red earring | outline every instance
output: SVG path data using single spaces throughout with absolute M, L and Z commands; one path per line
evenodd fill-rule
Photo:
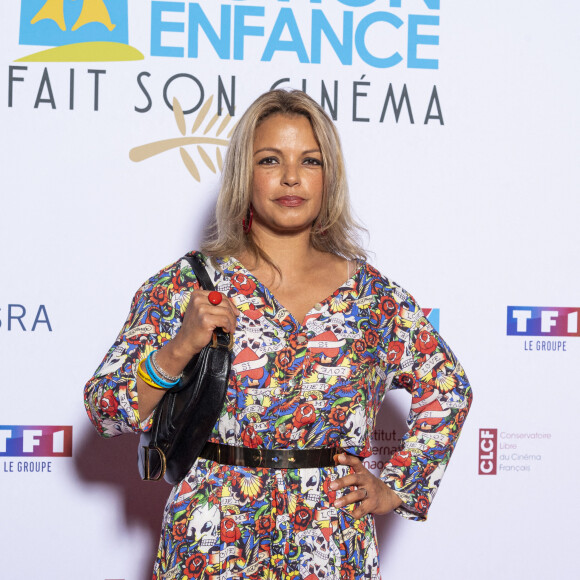
M 250 204 L 248 208 L 246 218 L 242 220 L 243 233 L 247 235 L 250 231 L 252 226 L 253 216 L 253 208 L 251 204 Z

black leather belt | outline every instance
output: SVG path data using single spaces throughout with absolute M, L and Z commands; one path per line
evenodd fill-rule
M 334 458 L 338 454 L 346 452 L 340 447 L 334 447 L 299 449 L 275 449 L 253 448 L 212 443 L 208 441 L 199 455 L 202 458 L 226 465 L 280 469 L 315 468 L 333 466 L 337 465 Z

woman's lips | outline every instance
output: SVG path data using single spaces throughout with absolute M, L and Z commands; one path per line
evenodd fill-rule
M 296 207 L 300 205 L 304 202 L 303 198 L 296 196 L 284 196 L 277 199 L 276 198 L 276 202 L 283 206 L 290 207 Z

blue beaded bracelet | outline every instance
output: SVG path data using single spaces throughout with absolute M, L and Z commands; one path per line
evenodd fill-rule
M 165 389 L 170 389 L 178 384 L 180 380 L 180 378 L 173 382 L 169 382 L 160 377 L 155 371 L 150 359 L 155 351 L 152 351 L 146 359 L 145 363 L 147 372 L 149 376 L 156 384 Z

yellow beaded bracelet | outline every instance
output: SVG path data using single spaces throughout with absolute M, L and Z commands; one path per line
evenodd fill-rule
M 168 390 L 163 387 L 155 383 L 151 378 L 147 372 L 145 367 L 146 359 L 142 359 L 137 368 L 137 374 L 145 383 L 154 388 L 162 390 Z

